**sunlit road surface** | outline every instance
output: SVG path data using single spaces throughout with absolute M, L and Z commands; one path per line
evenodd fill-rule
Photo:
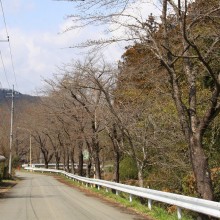
M 119 208 L 109 203 L 103 201 L 97 198 L 85 195 L 84 193 L 69 187 L 50 176 L 20 172 L 16 174 L 22 179 L 10 192 L 8 192 L 4 198 L 0 199 L 0 220 L 66 220 L 111 220 L 109 219 L 118 220 L 131 220 L 146 219 L 130 213 L 125 209 Z

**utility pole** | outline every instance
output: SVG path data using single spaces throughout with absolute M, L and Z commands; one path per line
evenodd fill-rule
M 11 96 L 12 100 L 11 109 L 11 120 L 10 135 L 10 149 L 9 153 L 10 151 L 9 158 L 9 174 L 11 177 L 12 173 L 12 152 L 13 136 L 13 127 L 14 111 L 14 84 L 13 87 Z

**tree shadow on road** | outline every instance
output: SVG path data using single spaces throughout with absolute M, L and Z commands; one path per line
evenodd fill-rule
M 8 191 L 17 184 L 17 180 L 2 180 L 4 181 L 0 182 L 0 198 L 3 198 Z

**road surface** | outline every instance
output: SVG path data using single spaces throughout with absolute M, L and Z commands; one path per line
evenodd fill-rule
M 3 199 L 0 199 L 0 219 L 3 220 L 111 220 L 134 220 L 145 219 L 130 213 L 124 209 L 116 207 L 97 198 L 85 195 L 84 193 L 69 187 L 50 176 L 42 175 L 38 174 L 24 173 L 19 172 L 18 175 L 22 180 L 9 192 L 6 195 Z

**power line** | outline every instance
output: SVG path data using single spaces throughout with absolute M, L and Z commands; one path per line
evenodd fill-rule
M 10 41 L 8 41 L 10 52 L 10 56 L 11 60 L 12 68 L 14 74 L 15 82 L 17 89 L 19 90 L 17 82 L 16 74 L 15 71 L 13 59 L 11 46 L 10 43 Z
M 3 60 L 2 54 L 0 50 L 0 56 L 3 68 L 5 76 L 8 86 L 9 89 L 10 87 L 10 85 L 8 79 L 7 74 Z M 3 97 L 8 108 L 10 111 L 10 107 L 7 99 L 4 94 Z M 1 85 L 2 87 L 2 84 Z
M 0 52 L 0 56 L 3 68 L 5 76 L 8 86 L 9 89 L 10 87 L 10 85 L 8 79 L 7 74 L 3 60 L 1 50 Z
M 3 7 L 2 0 L 0 0 L 1 6 L 3 17 L 5 28 L 7 36 L 8 37 L 9 36 L 7 28 L 5 16 Z
M 14 119 L 13 121 L 14 117 L 14 93 L 15 95 L 14 90 L 14 84 L 13 87 L 11 95 L 12 100 L 11 111 L 11 119 L 10 134 L 10 144 L 9 159 L 9 174 L 11 177 L 12 173 L 12 152 L 13 136 L 13 123 Z
M 6 22 L 5 15 L 3 7 L 2 0 L 0 0 L 2 13 L 5 27 L 6 33 L 8 40 L 9 49 L 10 53 L 10 56 L 12 67 L 13 72 L 16 86 L 18 90 L 18 87 L 16 75 L 14 65 L 12 51 L 10 42 L 9 37 L 7 26 Z

